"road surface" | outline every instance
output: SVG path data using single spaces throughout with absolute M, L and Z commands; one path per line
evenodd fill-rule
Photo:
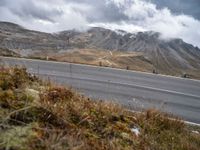
M 88 96 L 96 99 L 109 100 L 119 103 L 131 109 L 137 109 L 156 108 L 164 112 L 172 113 L 172 114 L 181 118 L 187 121 L 190 121 L 196 123 L 200 123 L 200 81 L 159 75 L 152 74 L 139 72 L 116 69 L 101 67 L 97 67 L 93 66 L 59 62 L 45 61 L 38 60 L 24 59 L 13 58 L 3 57 L 1 61 L 6 65 L 11 66 L 16 65 L 23 66 L 27 67 L 28 71 L 35 74 L 45 78 L 49 78 L 57 83 L 65 85 L 69 85 L 76 89 L 80 92 Z

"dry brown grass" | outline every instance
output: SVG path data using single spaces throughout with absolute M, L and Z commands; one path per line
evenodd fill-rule
M 73 50 L 65 53 L 55 54 L 56 53 L 51 54 L 47 54 L 48 55 L 50 60 L 62 61 L 69 62 L 77 63 L 82 64 L 86 64 L 99 66 L 101 62 L 101 65 L 104 66 L 116 68 L 120 68 L 124 69 L 128 67 L 133 70 L 143 71 L 152 72 L 153 68 L 153 65 L 147 60 L 143 57 L 142 53 L 138 52 L 133 52 L 109 51 L 103 50 L 85 49 L 76 49 L 78 50 Z M 38 55 L 44 59 L 46 58 L 46 55 L 44 57 L 43 54 L 36 54 Z
M 168 115 L 155 110 L 148 110 L 143 113 L 135 113 L 125 109 L 119 105 L 102 101 L 94 101 L 84 96 L 82 96 L 70 89 L 50 84 L 44 84 L 26 73 L 24 69 L 1 69 L 0 76 L 0 132 L 0 149 L 44 149 L 61 150 L 65 149 L 82 150 L 125 150 L 146 150 L 150 149 L 159 150 L 199 150 L 200 144 L 200 134 L 190 132 L 195 128 L 189 128 L 179 119 L 172 120 L 168 119 Z M 131 129 L 138 128 L 140 133 L 137 136 Z M 26 92 L 28 88 L 30 92 Z M 194 129 L 199 131 L 199 128 Z

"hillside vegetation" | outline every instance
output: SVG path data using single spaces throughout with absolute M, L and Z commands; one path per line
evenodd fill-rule
M 120 68 L 124 69 L 128 67 L 130 70 L 134 70 L 150 72 L 154 69 L 153 64 L 143 57 L 142 53 L 136 52 L 131 52 L 111 51 L 100 50 L 88 49 L 80 49 L 82 50 L 76 49 L 78 50 L 73 50 L 66 53 L 54 54 L 49 54 L 49 59 L 55 60 L 58 61 L 63 61 L 76 63 L 83 64 L 95 65 L 99 66 L 99 65 L 116 68 Z
M 199 150 L 200 144 L 200 136 L 199 131 L 192 132 L 193 128 L 190 128 L 181 121 L 177 119 L 168 119 L 168 115 L 160 113 L 159 111 L 153 110 L 148 110 L 142 113 L 134 113 L 116 104 L 100 101 L 92 100 L 84 96 L 78 94 L 74 91 L 72 89 L 53 85 L 49 82 L 44 82 L 31 75 L 26 72 L 26 69 L 14 68 L 5 68 L 1 67 L 0 70 L 0 149 L 13 150 L 42 150 L 46 149 L 51 150 L 61 150 L 65 149 L 82 150 L 152 150 Z
M 178 67 L 174 69 L 171 67 L 172 70 L 167 69 L 165 63 L 160 63 L 154 62 L 149 60 L 145 57 L 143 52 L 127 52 L 114 50 L 114 51 L 103 50 L 89 49 L 74 49 L 66 52 L 56 53 L 48 53 L 40 52 L 42 53 L 37 53 L 27 58 L 38 59 L 42 59 L 47 60 L 45 59 L 51 60 L 65 62 L 69 62 L 81 64 L 85 64 L 99 66 L 103 66 L 108 67 L 125 69 L 138 71 L 168 75 L 180 77 L 184 77 L 186 74 L 188 78 L 199 79 L 200 79 L 200 70 L 198 69 L 181 69 Z M 154 61 L 156 60 L 155 58 Z

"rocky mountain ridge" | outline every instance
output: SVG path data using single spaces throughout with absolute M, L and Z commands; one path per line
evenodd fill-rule
M 186 43 L 182 39 L 162 40 L 160 37 L 160 33 L 153 32 L 151 31 L 147 32 L 129 33 L 119 30 L 120 31 L 114 31 L 98 27 L 94 27 L 84 32 L 79 32 L 74 30 L 64 31 L 57 33 L 50 34 L 36 31 L 28 30 L 18 25 L 11 23 L 4 22 L 0 22 L 0 48 L 10 50 L 22 56 L 29 56 L 37 54 L 46 53 L 54 53 L 67 52 L 68 50 L 79 49 L 86 49 L 107 50 L 112 51 L 114 50 L 130 52 L 138 52 L 143 53 L 144 57 L 150 61 L 157 68 L 161 71 L 169 70 L 171 71 L 175 71 L 178 69 L 185 70 L 189 69 L 200 70 L 200 49 L 190 44 Z

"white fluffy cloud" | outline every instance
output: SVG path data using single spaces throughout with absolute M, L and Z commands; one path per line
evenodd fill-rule
M 71 29 L 75 28 L 80 30 L 84 30 L 88 28 L 88 26 L 98 26 L 105 27 L 111 29 L 118 29 L 125 30 L 129 32 L 146 31 L 151 30 L 162 33 L 162 38 L 166 39 L 175 38 L 181 38 L 185 41 L 194 45 L 200 47 L 200 21 L 195 19 L 191 16 L 184 14 L 175 14 L 171 12 L 169 8 L 163 8 L 158 9 L 156 5 L 147 0 L 79 0 L 27 0 L 0 0 L 0 20 L 14 22 L 31 29 L 48 32 L 54 32 Z
M 88 22 L 85 15 L 75 10 L 87 9 L 88 11 L 89 7 L 89 5 L 87 8 L 85 4 L 79 5 L 72 3 L 71 4 L 67 3 L 66 4 L 64 0 L 55 1 L 57 2 L 50 0 L 29 0 L 31 1 L 23 0 L 16 0 L 15 2 L 11 0 L 7 0 L 3 6 L 0 6 L 0 20 L 3 21 L 8 21 L 17 23 L 27 28 L 40 31 L 49 32 L 56 32 L 69 29 L 76 29 L 83 30 L 87 28 L 88 28 Z
M 120 28 L 128 31 L 132 31 L 131 28 L 138 27 L 137 29 L 141 29 L 141 31 L 147 30 L 151 30 L 162 33 L 162 38 L 166 39 L 177 38 L 181 38 L 185 41 L 194 45 L 200 47 L 200 31 L 199 29 L 200 25 L 200 21 L 195 19 L 191 16 L 185 15 L 184 14 L 178 15 L 172 14 L 170 10 L 168 8 L 158 9 L 157 10 L 156 5 L 149 2 L 138 0 L 109 0 L 109 2 L 114 2 L 120 8 L 125 8 L 123 11 L 124 14 L 129 17 L 129 21 L 124 24 L 117 26 Z M 109 23 L 104 25 L 109 26 Z

